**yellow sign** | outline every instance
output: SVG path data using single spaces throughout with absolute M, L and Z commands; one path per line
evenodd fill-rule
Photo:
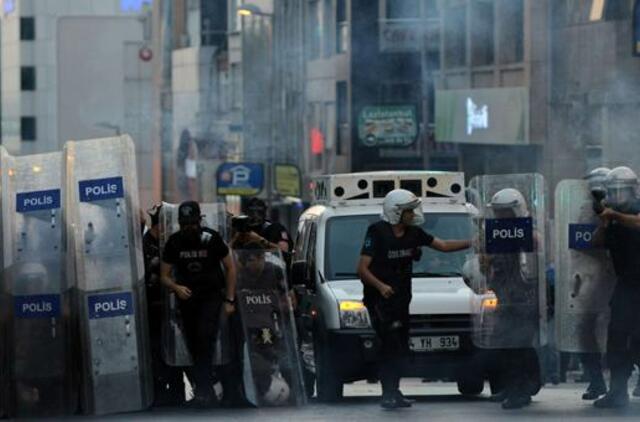
M 280 195 L 284 196 L 301 197 L 301 181 L 299 169 L 294 165 L 277 164 L 275 167 L 275 189 Z

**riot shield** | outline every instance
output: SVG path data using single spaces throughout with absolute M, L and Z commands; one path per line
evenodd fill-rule
M 138 217 L 139 206 L 134 145 L 128 136 L 114 138 L 66 142 L 65 152 L 69 250 L 73 252 L 68 261 L 69 269 L 75 268 L 78 296 L 77 301 L 80 335 L 82 369 L 81 388 L 82 411 L 89 414 L 101 414 L 139 410 L 149 407 L 152 400 L 152 382 L 148 336 L 140 223 Z
M 476 294 L 473 298 L 473 340 L 478 347 L 492 349 L 538 347 L 546 342 L 546 314 L 544 200 L 544 181 L 540 174 L 516 174 L 512 175 L 478 176 L 472 179 L 469 187 L 476 194 L 471 198 L 480 214 L 476 226 L 477 234 L 474 239 L 475 262 L 482 276 L 472 277 L 470 281 Z
M 58 415 L 71 414 L 77 405 L 73 365 L 70 309 L 71 287 L 65 273 L 64 223 L 62 219 L 63 190 L 62 185 L 62 153 L 56 153 L 11 157 L 2 149 L 3 204 L 2 209 L 3 264 L 3 290 L 9 300 L 2 306 L 9 310 L 5 322 L 7 370 L 3 380 L 9 383 L 8 416 Z
M 297 348 L 295 321 L 287 287 L 284 261 L 279 252 L 260 250 L 239 249 L 235 251 L 238 275 L 237 291 L 238 309 L 242 323 L 244 338 L 243 356 L 244 364 L 243 376 L 246 398 L 256 406 L 301 405 L 306 401 L 301 365 Z
M 616 279 L 611 261 L 605 249 L 592 247 L 592 237 L 598 225 L 598 218 L 593 209 L 593 201 L 586 180 L 564 180 L 558 184 L 555 194 L 556 261 L 556 314 L 557 347 L 560 351 L 583 353 L 604 353 L 606 349 L 606 336 L 609 317 L 609 301 L 616 283 Z
M 172 366 L 191 366 L 193 362 L 185 340 L 182 319 L 175 294 L 164 288 L 164 306 L 162 332 L 163 359 L 166 364 Z M 224 239 L 226 231 L 226 216 L 225 205 L 221 203 L 204 203 L 199 205 L 203 216 L 202 225 L 218 232 Z M 160 253 L 162 257 L 165 245 L 171 235 L 179 230 L 178 217 L 178 204 L 172 204 L 163 202 L 160 217 Z

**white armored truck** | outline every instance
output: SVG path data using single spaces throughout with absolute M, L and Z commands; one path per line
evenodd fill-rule
M 300 307 L 303 313 L 303 338 L 313 338 L 317 394 L 320 400 L 331 401 L 341 398 L 344 383 L 376 377 L 377 342 L 367 311 L 362 302 L 363 286 L 355 272 L 367 227 L 380 219 L 383 199 L 389 191 L 399 188 L 409 190 L 421 198 L 425 221 L 423 229 L 441 239 L 468 239 L 472 234 L 472 217 L 476 209 L 465 201 L 464 173 L 421 171 L 401 171 L 342 174 L 323 176 L 315 180 L 314 205 L 305 211 L 299 220 L 292 272 L 293 283 L 307 286 Z M 477 298 L 460 275 L 469 251 L 443 253 L 424 247 L 420 261 L 414 262 L 413 285 L 413 298 L 411 303 L 410 338 L 411 355 L 403 376 L 424 378 L 430 380 L 455 380 L 462 394 L 479 394 L 483 389 L 486 373 L 472 342 L 472 305 Z

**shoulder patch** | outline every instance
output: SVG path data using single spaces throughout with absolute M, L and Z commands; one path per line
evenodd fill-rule
M 212 238 L 212 234 L 207 232 L 202 232 L 201 237 L 201 242 L 205 244 L 209 243 L 209 242 Z

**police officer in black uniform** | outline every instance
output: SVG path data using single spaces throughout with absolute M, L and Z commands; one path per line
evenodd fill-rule
M 221 305 L 227 314 L 232 314 L 235 310 L 236 271 L 231 252 L 219 234 L 215 231 L 201 226 L 201 216 L 199 204 L 194 201 L 186 201 L 180 205 L 178 211 L 179 231 L 170 236 L 165 246 L 161 267 L 162 281 L 165 286 L 174 291 L 179 300 L 180 309 L 183 319 L 186 340 L 194 362 L 193 378 L 195 383 L 194 394 L 194 404 L 203 408 L 214 403 L 214 393 L 212 387 L 214 345 Z
M 288 261 L 288 254 L 291 252 L 293 244 L 289 234 L 284 226 L 277 222 L 271 222 L 266 218 L 267 208 L 265 202 L 255 197 L 248 200 L 245 212 L 249 219 L 249 229 L 273 244 L 277 244 Z
M 425 246 L 444 252 L 452 252 L 468 248 L 471 242 L 467 240 L 441 240 L 425 232 L 419 227 L 424 220 L 420 199 L 407 190 L 397 189 L 386 194 L 383 205 L 383 221 L 372 224 L 367 231 L 358 266 L 358 273 L 364 285 L 364 303 L 369 313 L 373 327 L 381 342 L 380 370 L 379 374 L 382 386 L 382 397 L 381 406 L 386 409 L 411 406 L 411 402 L 404 397 L 399 389 L 399 384 L 403 359 L 409 351 L 409 306 L 411 299 L 412 260 L 419 260 L 419 248 Z
M 184 402 L 185 392 L 182 369 L 166 365 L 162 358 L 162 343 L 161 338 L 163 315 L 163 303 L 162 286 L 160 280 L 160 247 L 159 240 L 160 236 L 159 225 L 160 211 L 163 204 L 158 204 L 148 211 L 152 225 L 143 236 L 143 249 L 145 269 L 145 278 L 150 340 L 151 345 L 152 363 L 154 383 L 154 406 L 171 405 L 178 405 Z
M 603 244 L 609 251 L 617 278 L 617 282 L 610 302 L 611 316 L 607 336 L 607 357 L 611 373 L 609 393 L 594 402 L 595 406 L 601 408 L 613 408 L 626 406 L 629 400 L 627 386 L 628 380 L 631 374 L 634 358 L 638 351 L 637 341 L 640 324 L 640 313 L 637 308 L 640 303 L 640 222 L 640 203 L 637 196 L 638 182 L 636 174 L 627 167 L 617 167 L 610 171 L 606 178 L 605 184 L 607 191 L 605 207 L 599 215 L 601 223 L 594 237 L 594 243 Z

